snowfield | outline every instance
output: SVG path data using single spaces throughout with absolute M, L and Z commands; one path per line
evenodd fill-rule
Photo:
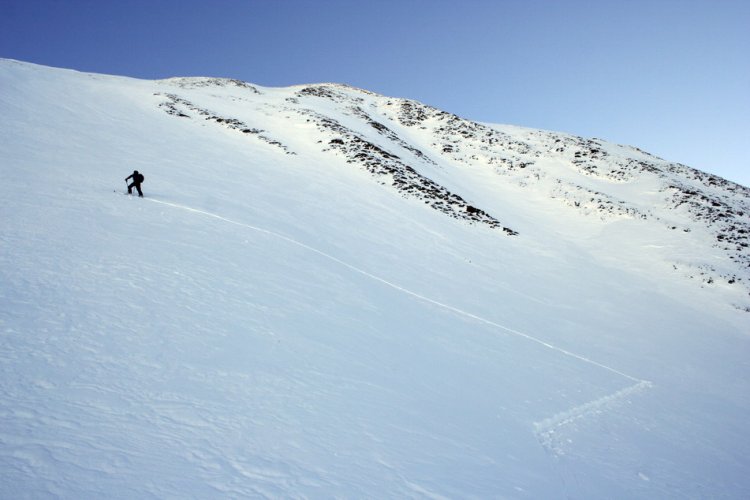
M 427 106 L 334 84 L 272 89 L 225 79 L 187 78 L 153 81 L 87 74 L 0 59 L 0 488 L 2 498 L 750 498 L 750 252 L 750 189 L 651 156 L 641 150 L 556 133 L 469 122 Z M 135 168 L 145 174 L 144 199 L 124 195 L 126 178 Z

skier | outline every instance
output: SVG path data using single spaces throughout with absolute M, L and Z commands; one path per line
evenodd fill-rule
M 144 197 L 141 188 L 141 183 L 144 182 L 144 176 L 135 169 L 133 173 L 125 179 L 126 182 L 132 178 L 133 182 L 128 185 L 128 194 L 132 194 L 132 188 L 135 187 L 138 193 L 139 197 Z

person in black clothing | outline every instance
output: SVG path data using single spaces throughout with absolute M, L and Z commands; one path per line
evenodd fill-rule
M 125 179 L 127 181 L 132 178 L 133 182 L 128 185 L 128 194 L 132 194 L 132 188 L 135 187 L 138 193 L 139 197 L 144 197 L 141 188 L 141 184 L 144 180 L 144 176 L 136 170 L 132 174 Z

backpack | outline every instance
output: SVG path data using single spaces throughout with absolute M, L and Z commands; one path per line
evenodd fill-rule
M 137 179 L 139 183 L 143 183 L 145 179 L 144 175 L 140 173 L 138 175 L 139 179 Z

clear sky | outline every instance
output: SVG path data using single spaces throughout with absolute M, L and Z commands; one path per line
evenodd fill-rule
M 391 96 L 412 98 L 473 120 L 555 130 L 637 146 L 649 152 L 750 186 L 750 0 L 163 0 L 0 0 L 0 57 L 77 70 L 153 79 L 174 76 L 224 76 L 269 86 L 324 82 L 346 83 Z

